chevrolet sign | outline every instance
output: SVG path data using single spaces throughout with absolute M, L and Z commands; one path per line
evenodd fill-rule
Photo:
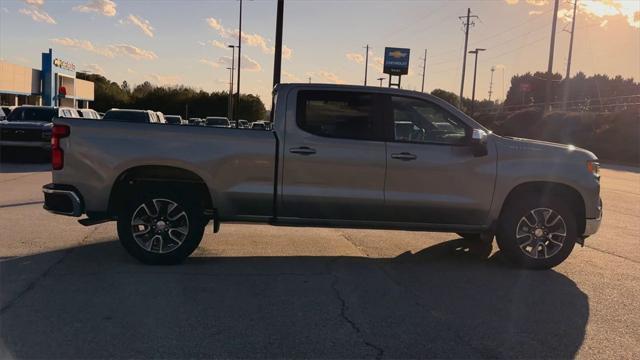
M 395 48 L 385 47 L 384 63 L 384 67 L 383 72 L 387 74 L 394 75 L 403 75 L 408 74 L 410 49 L 404 48 Z

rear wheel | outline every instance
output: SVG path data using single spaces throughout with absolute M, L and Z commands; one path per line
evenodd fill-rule
M 202 238 L 206 221 L 202 209 L 197 200 L 187 192 L 181 191 L 143 188 L 133 193 L 132 199 L 125 204 L 118 217 L 118 235 L 123 246 L 134 257 L 144 263 L 151 264 L 175 264 L 183 261 L 197 248 Z
M 574 213 L 562 198 L 542 199 L 532 196 L 513 201 L 506 205 L 502 213 L 497 232 L 497 242 L 499 247 L 510 261 L 522 267 L 534 269 L 548 269 L 558 265 L 568 257 L 573 249 L 577 239 L 576 217 Z

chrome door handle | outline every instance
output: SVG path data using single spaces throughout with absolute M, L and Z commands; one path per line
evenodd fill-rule
M 406 152 L 401 152 L 403 153 L 399 153 L 391 154 L 391 156 L 392 158 L 397 159 L 404 161 L 409 161 L 417 159 L 417 155 Z
M 316 153 L 316 150 L 305 146 L 301 146 L 303 147 L 291 148 L 289 150 L 290 154 L 291 153 L 303 155 L 311 155 Z

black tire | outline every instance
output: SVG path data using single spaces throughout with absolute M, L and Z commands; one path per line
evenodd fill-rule
M 207 221 L 203 214 L 203 210 L 196 197 L 186 191 L 171 187 L 159 188 L 152 186 L 138 186 L 129 193 L 129 197 L 118 215 L 117 228 L 120 241 L 124 248 L 134 257 L 145 264 L 156 265 L 168 265 L 180 263 L 186 259 L 200 244 Z M 145 225 L 134 225 L 138 227 L 149 227 L 148 234 L 153 237 L 147 242 L 149 249 L 143 247 L 139 242 L 143 242 L 145 235 L 134 237 L 133 217 L 148 212 L 141 208 L 144 203 L 151 213 L 155 212 L 159 214 L 163 213 L 164 209 L 168 209 L 165 221 L 171 226 L 169 217 L 179 215 L 175 224 L 175 229 L 165 225 L 161 220 L 164 230 L 160 230 L 159 222 L 155 222 L 161 215 L 157 217 L 149 217 L 149 222 L 153 227 Z M 173 207 L 173 211 L 168 210 L 171 205 L 166 201 L 175 203 L 178 207 Z M 179 243 L 173 238 L 183 240 Z M 160 235 L 161 239 L 155 237 Z
M 508 260 L 520 267 L 531 269 L 550 269 L 561 263 L 570 255 L 578 238 L 576 222 L 576 215 L 563 199 L 559 197 L 553 198 L 543 198 L 533 195 L 527 195 L 522 198 L 511 200 L 503 209 L 496 233 L 497 242 L 500 249 Z M 529 226 L 537 216 L 542 215 L 543 220 L 535 224 L 542 223 L 542 228 L 535 226 Z M 561 242 L 562 237 L 557 235 L 546 235 L 546 233 L 566 233 Z M 539 238 L 534 235 L 538 228 L 542 234 Z M 562 222 L 555 220 L 555 214 L 560 215 Z M 531 233 L 523 235 L 523 229 L 529 229 Z M 553 222 L 552 226 L 545 226 Z M 539 245 L 533 246 L 537 241 Z M 520 223 L 522 227 L 518 228 Z M 528 221 L 523 218 L 527 217 Z

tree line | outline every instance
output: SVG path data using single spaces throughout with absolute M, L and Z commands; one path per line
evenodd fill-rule
M 207 92 L 184 86 L 157 86 L 147 81 L 132 88 L 126 81 L 121 84 L 111 81 L 101 75 L 93 74 L 77 73 L 77 78 L 94 82 L 94 101 L 92 106 L 96 111 L 104 112 L 112 108 L 128 108 L 160 111 L 166 115 L 180 115 L 184 118 L 194 117 L 203 118 L 209 116 L 219 116 L 226 117 L 229 113 L 229 93 L 224 91 Z M 266 113 L 265 105 L 258 96 L 251 94 L 241 94 L 238 118 L 253 121 L 265 119 Z
M 640 83 L 636 82 L 631 78 L 624 78 L 620 75 L 613 77 L 606 75 L 599 74 L 588 76 L 579 71 L 575 76 L 564 80 L 560 74 L 552 75 L 551 102 L 555 104 L 557 109 L 562 101 L 564 89 L 568 81 L 569 89 L 567 102 L 569 110 L 590 111 L 616 110 L 615 105 L 628 103 L 630 97 L 640 97 Z M 476 100 L 474 105 L 477 112 L 492 111 L 499 107 L 510 110 L 517 110 L 544 104 L 545 100 L 546 72 L 528 73 L 512 76 L 504 102 L 484 100 Z M 440 89 L 434 89 L 431 94 L 441 98 L 457 106 L 459 97 L 455 93 Z M 467 111 L 472 108 L 472 101 L 468 98 L 463 98 L 463 109 Z M 630 101 L 637 103 L 639 99 L 635 98 Z

